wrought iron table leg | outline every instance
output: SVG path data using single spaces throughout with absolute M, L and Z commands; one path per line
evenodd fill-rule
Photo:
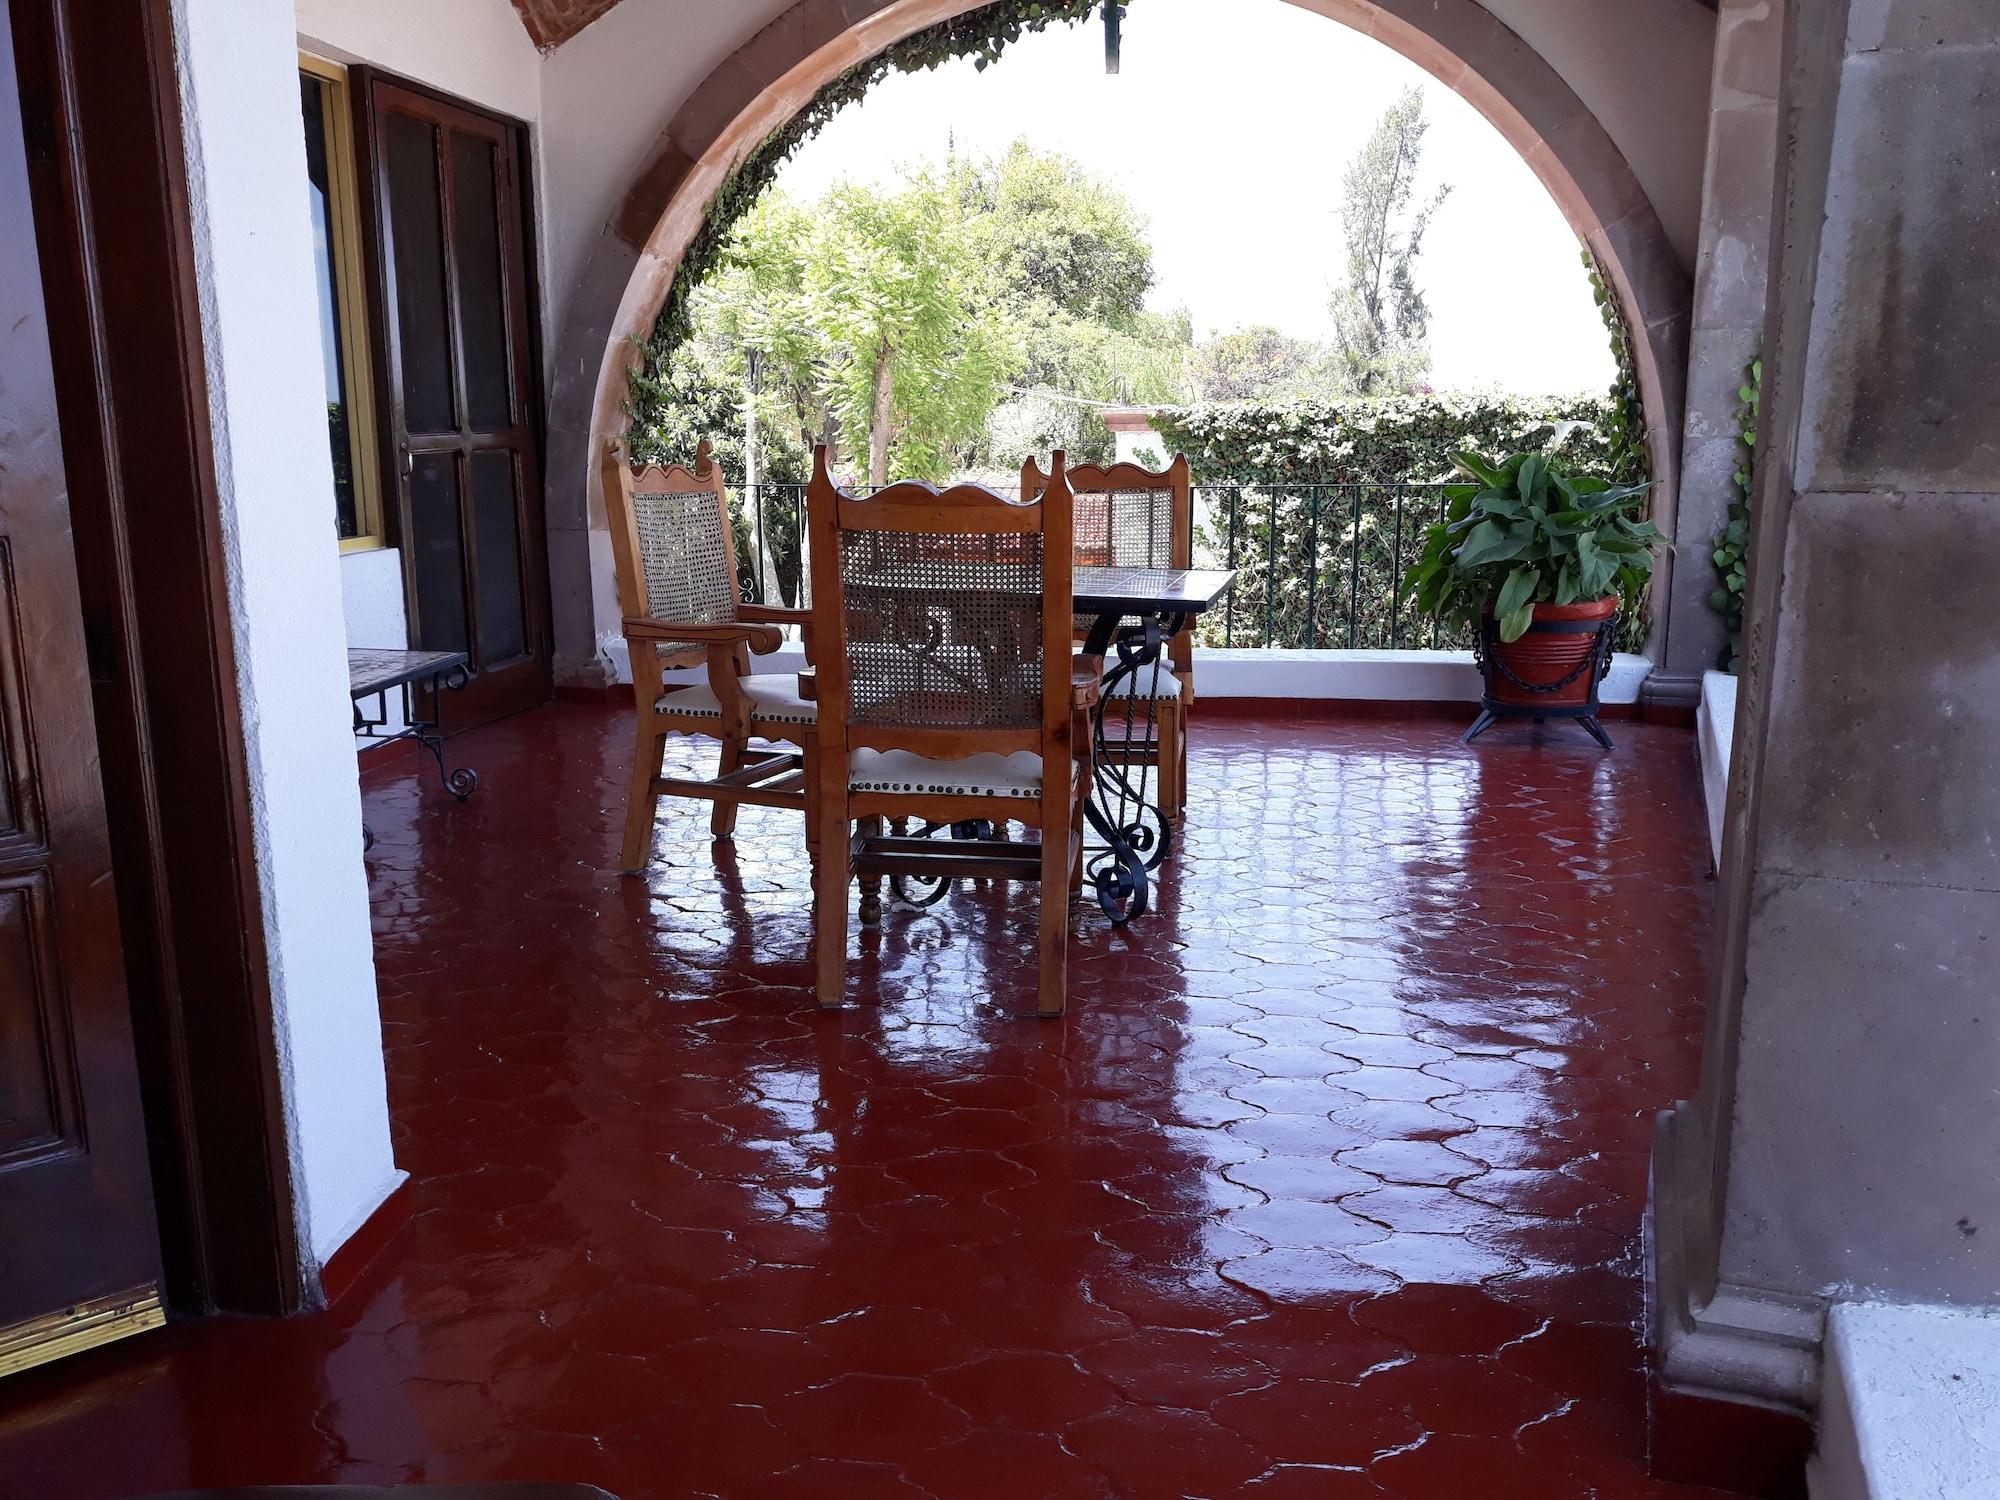
M 433 759 L 443 790 L 462 803 L 478 788 L 477 771 L 467 767 L 446 768 L 444 752 L 445 738 L 436 732 L 442 719 L 420 720 L 415 713 L 414 684 L 406 684 L 404 691 L 404 718 L 410 734 Z M 432 677 L 428 686 L 435 712 L 443 692 L 463 687 L 468 677 L 463 668 L 454 668 L 450 673 Z
M 1107 917 L 1119 926 L 1149 910 L 1150 870 L 1158 868 L 1172 848 L 1172 829 L 1162 809 L 1148 800 L 1147 769 L 1142 759 L 1135 786 L 1128 767 L 1139 698 L 1118 693 L 1120 685 L 1146 671 L 1152 675 L 1144 702 L 1148 745 L 1156 736 L 1153 696 L 1157 691 L 1159 665 L 1167 643 L 1187 622 L 1180 616 L 1147 617 L 1142 630 L 1119 635 L 1120 615 L 1099 617 L 1086 638 L 1085 653 L 1102 658 L 1116 645 L 1116 660 L 1105 671 L 1102 692 L 1090 726 L 1096 752 L 1093 782 L 1085 801 L 1086 820 L 1108 847 L 1085 856 L 1085 872 Z M 1122 700 L 1127 720 L 1123 756 L 1112 757 L 1104 717 Z M 1149 814 L 1158 832 L 1146 827 Z

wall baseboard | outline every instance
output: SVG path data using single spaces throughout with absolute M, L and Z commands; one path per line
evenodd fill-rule
M 320 1267 L 320 1282 L 324 1305 L 331 1307 L 340 1301 L 355 1285 L 376 1259 L 413 1217 L 413 1197 L 410 1178 L 406 1175 Z

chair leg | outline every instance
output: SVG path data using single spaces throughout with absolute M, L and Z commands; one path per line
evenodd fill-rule
M 881 919 L 883 879 L 879 874 L 862 879 L 859 912 L 863 926 L 877 925 Z M 859 832 L 863 838 L 880 837 L 883 832 L 883 820 L 879 815 L 859 819 Z
M 814 921 L 816 966 L 815 995 L 822 1008 L 838 1007 L 845 1001 L 848 891 L 851 878 L 848 830 L 837 809 L 822 808 L 819 838 L 819 856 L 816 864 Z
M 1157 712 L 1158 739 L 1157 759 L 1159 806 L 1164 817 L 1170 822 L 1179 822 L 1184 812 L 1185 737 L 1182 706 L 1177 700 L 1159 704 Z
M 711 816 L 711 836 L 718 839 L 732 837 L 735 831 L 739 806 L 738 802 L 718 798 L 713 804 Z M 743 768 L 747 737 L 724 733 L 717 774 L 719 778 Z
M 662 769 L 665 736 L 642 724 L 639 730 L 628 792 L 628 804 L 621 853 L 621 869 L 629 874 L 641 872 L 647 863 L 658 798 L 654 784 Z
M 1065 1010 L 1069 925 L 1071 861 L 1069 827 L 1052 828 L 1044 827 L 1041 847 L 1038 988 L 1038 1012 L 1044 1016 L 1060 1016 Z
M 821 838 L 816 740 L 808 734 L 803 747 L 804 753 L 803 771 L 805 780 L 803 792 L 805 807 L 805 831 L 804 840 L 809 859 L 816 866 Z

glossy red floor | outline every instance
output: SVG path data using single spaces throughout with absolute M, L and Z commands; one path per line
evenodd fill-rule
M 399 1159 L 414 1175 L 415 1219 L 336 1310 L 309 1320 L 188 1325 L 0 1388 L 0 1491 L 47 1500 L 248 1481 L 588 1479 L 624 1496 L 1277 1497 L 1695 1497 L 1642 1475 L 1639 1231 L 1651 1113 L 1693 1085 L 1709 898 L 1693 746 L 1686 732 L 1623 723 L 1608 757 L 1572 728 L 1500 728 L 1468 751 L 1448 723 L 1196 724 L 1189 829 L 1153 915 L 1121 934 L 1087 911 L 1075 940 L 1068 1019 L 1030 1019 L 1029 908 L 977 889 L 855 940 L 855 1006 L 830 1016 L 809 1007 L 807 873 L 794 820 L 751 810 L 733 849 L 710 850 L 702 811 L 672 806 L 647 881 L 610 871 L 628 752 L 626 722 L 610 710 L 560 705 L 460 739 L 483 785 L 458 808 L 408 761 L 367 778 L 383 1003 Z

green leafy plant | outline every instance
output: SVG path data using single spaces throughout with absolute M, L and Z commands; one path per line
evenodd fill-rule
M 1734 674 L 1740 666 L 1742 617 L 1751 533 L 1751 507 L 1754 491 L 1756 447 L 1761 391 L 1761 358 L 1753 358 L 1745 369 L 1743 384 L 1739 387 L 1738 441 L 1743 450 L 1731 479 L 1735 493 L 1724 525 L 1713 538 L 1712 557 L 1720 582 L 1710 595 L 1711 606 L 1722 615 L 1729 629 L 1726 670 Z
M 629 405 L 638 426 L 657 419 L 659 391 L 672 355 L 691 334 L 690 298 L 722 260 L 735 223 L 755 206 L 784 163 L 838 113 L 891 73 L 929 71 L 954 58 L 970 56 L 981 71 L 999 58 L 1010 43 L 1054 26 L 1076 24 L 1100 12 L 1099 0 L 996 0 L 990 4 L 915 32 L 852 67 L 818 91 L 798 113 L 747 153 L 718 189 L 699 228 L 684 251 L 632 385 Z
M 1474 627 L 1490 602 L 1501 641 L 1513 642 L 1528 630 L 1538 601 L 1564 605 L 1617 595 L 1626 609 L 1636 608 L 1650 578 L 1654 552 L 1666 541 L 1655 525 L 1632 514 L 1643 505 L 1650 483 L 1618 483 L 1598 475 L 1567 473 L 1542 452 L 1515 452 L 1497 463 L 1465 450 L 1455 460 L 1472 481 L 1448 487 L 1445 519 L 1428 529 L 1422 553 L 1404 582 L 1418 609 L 1461 629 Z

